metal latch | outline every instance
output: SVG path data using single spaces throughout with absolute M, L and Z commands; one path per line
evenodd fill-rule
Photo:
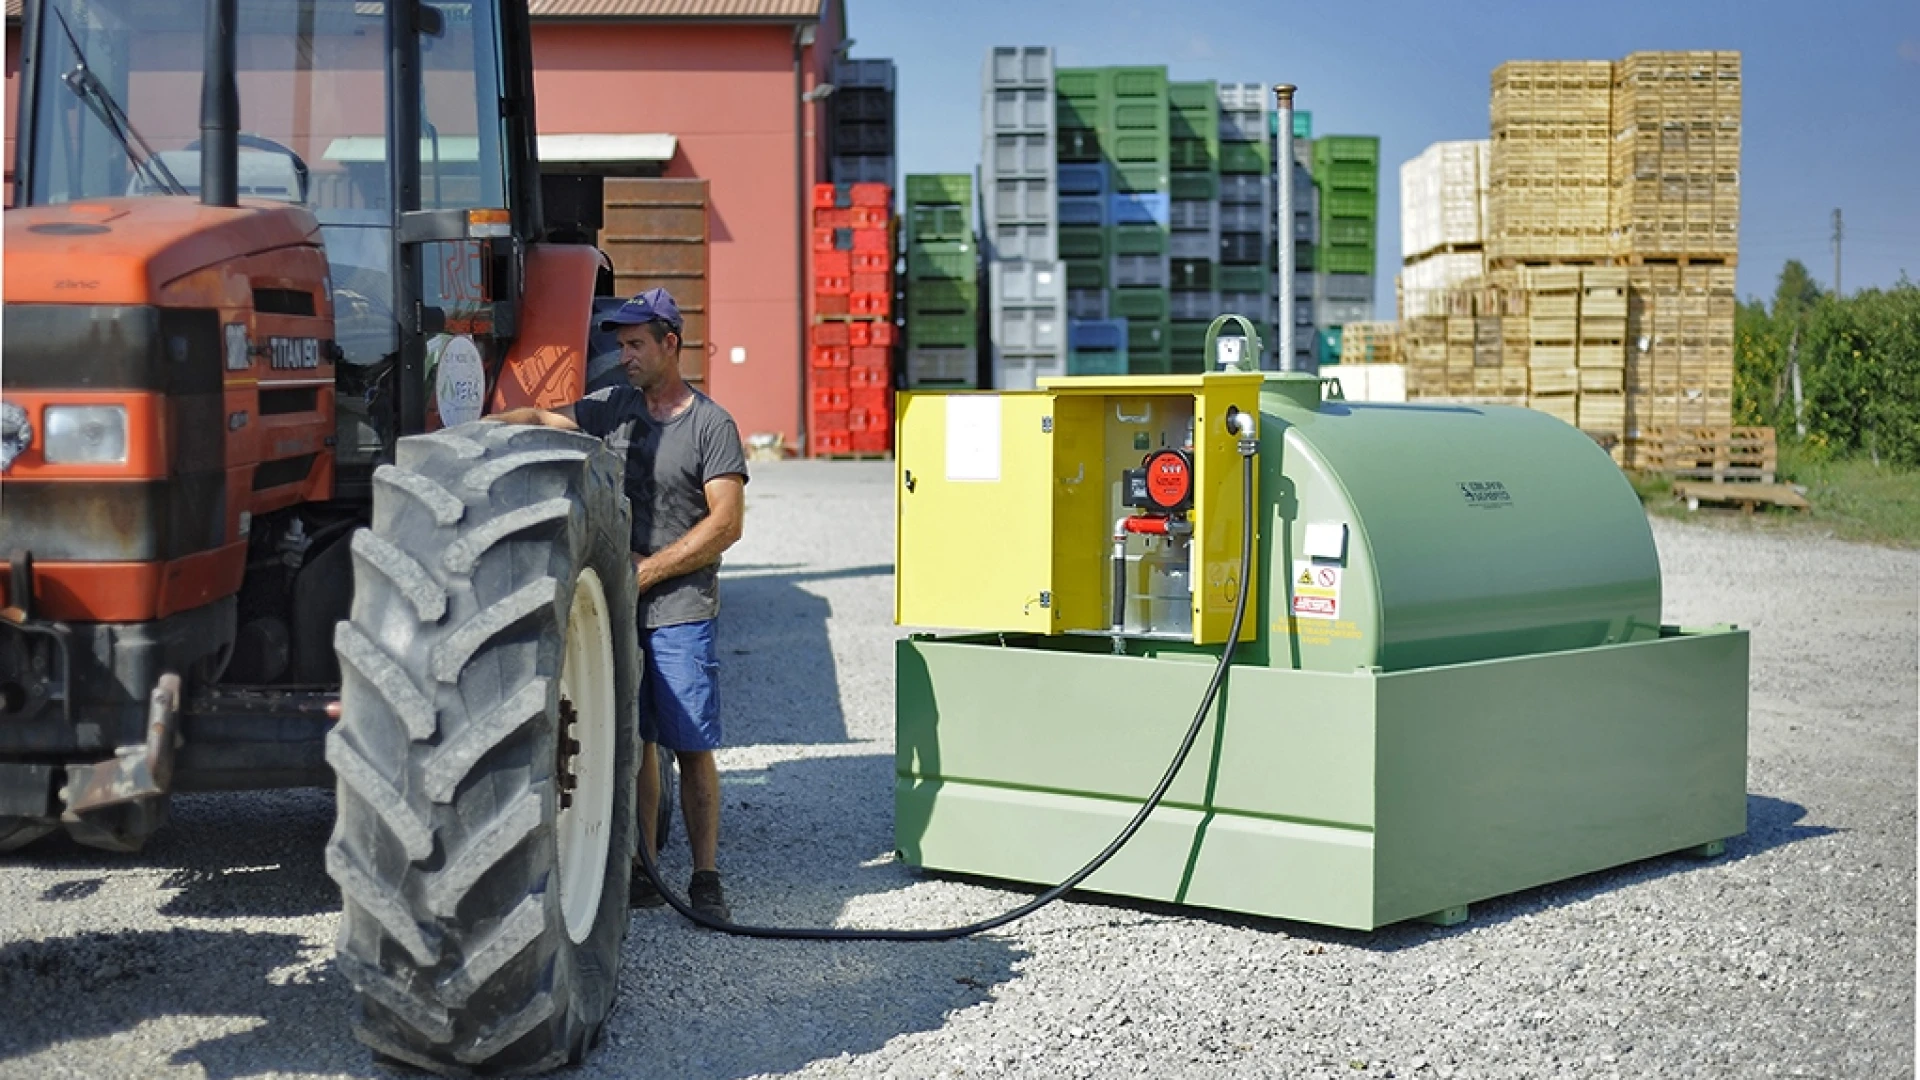
M 1049 434 L 1053 432 L 1054 422 L 1051 415 L 1041 417 L 1041 429 L 1043 433 Z

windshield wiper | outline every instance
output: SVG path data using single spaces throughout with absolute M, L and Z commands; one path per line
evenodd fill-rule
M 74 68 L 61 76 L 61 81 L 84 102 L 122 146 L 129 159 L 150 182 L 167 194 L 191 194 L 133 127 L 126 113 L 107 87 L 91 69 L 87 58 L 63 13 L 56 7 L 52 12 L 60 22 L 78 63 Z

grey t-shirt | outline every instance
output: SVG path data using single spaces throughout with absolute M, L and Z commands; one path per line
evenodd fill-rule
M 661 423 L 649 415 L 642 390 L 622 385 L 599 390 L 573 404 L 574 418 L 584 432 L 601 437 L 626 460 L 625 490 L 632 508 L 632 552 L 648 556 L 678 540 L 709 514 L 703 486 L 710 480 L 732 474 L 747 480 L 746 459 L 735 422 L 723 408 L 696 390 L 691 404 L 675 418 Z M 640 598 L 640 625 L 651 628 L 701 621 L 718 615 L 717 563 L 656 585 Z

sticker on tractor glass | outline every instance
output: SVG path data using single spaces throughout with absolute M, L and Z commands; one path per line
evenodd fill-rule
M 439 415 L 443 425 L 449 427 L 479 419 L 483 408 L 485 373 L 480 351 L 471 337 L 438 335 L 428 343 L 429 366 L 435 371 L 434 386 Z
M 224 325 L 225 368 L 230 371 L 239 371 L 248 369 L 251 365 L 250 346 L 247 333 L 247 327 L 241 323 L 228 323 Z
M 1458 481 L 1458 487 L 1467 506 L 1478 509 L 1503 509 L 1513 506 L 1512 496 L 1501 481 Z
M 1339 618 L 1342 568 L 1335 566 L 1317 565 L 1305 560 L 1295 560 L 1291 584 L 1293 615 L 1297 618 L 1335 620 Z

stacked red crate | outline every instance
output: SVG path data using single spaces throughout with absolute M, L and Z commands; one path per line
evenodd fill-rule
M 811 268 L 813 317 L 808 349 L 810 451 L 815 456 L 884 454 L 892 451 L 892 390 L 896 331 L 893 306 L 895 252 L 890 187 L 884 183 L 818 184 L 813 191 Z

